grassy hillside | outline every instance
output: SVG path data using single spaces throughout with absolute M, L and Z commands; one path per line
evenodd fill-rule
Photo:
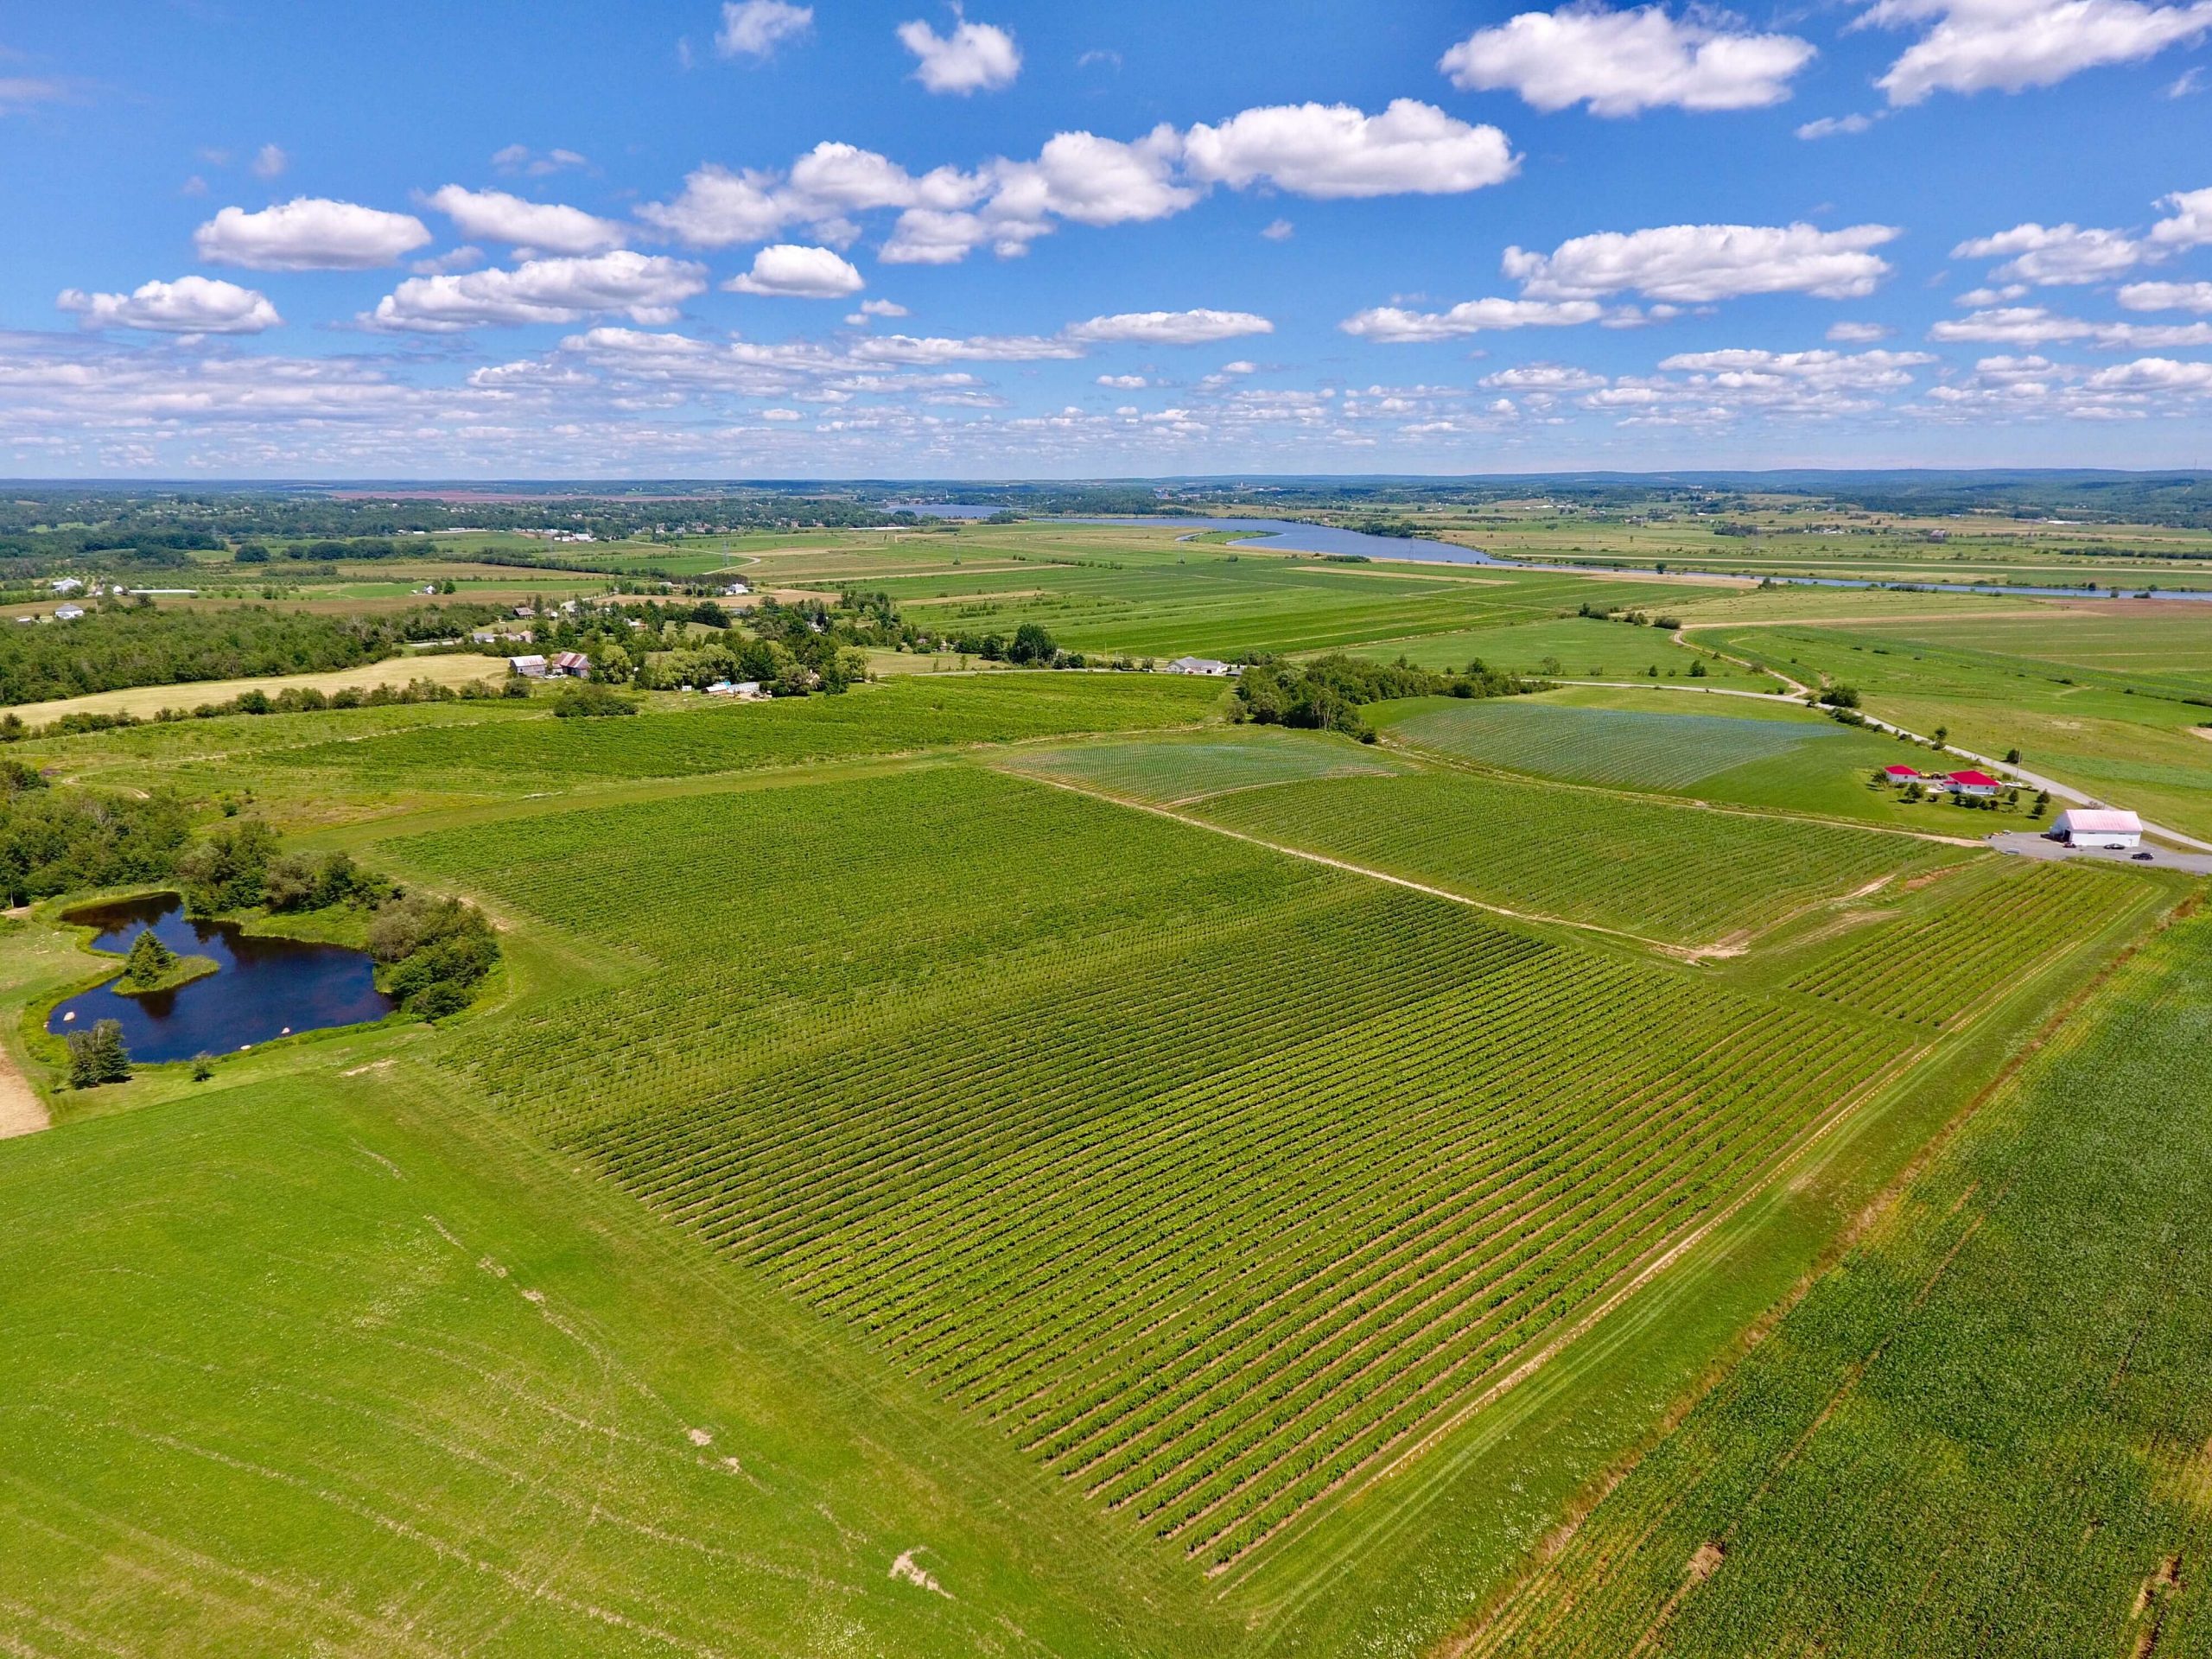
M 1160 1655 L 1220 1651 L 1225 1634 L 1188 1586 L 990 1439 L 976 1435 L 732 1263 L 713 1262 L 632 1205 L 481 1119 L 414 1063 L 345 1053 L 288 1075 L 7 1143 L 0 1162 L 0 1298 L 10 1337 L 0 1347 L 0 1629 L 15 1651 L 45 1654 L 410 1655 L 944 1653 Z

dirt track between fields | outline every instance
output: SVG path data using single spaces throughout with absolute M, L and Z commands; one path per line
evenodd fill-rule
M 0 1048 L 0 1140 L 38 1132 L 51 1126 L 46 1108 L 11 1056 Z

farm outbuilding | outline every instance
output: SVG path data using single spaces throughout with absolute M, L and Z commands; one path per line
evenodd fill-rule
M 2072 847 L 2129 850 L 2139 846 L 2143 831 L 2140 818 L 2134 811 L 2107 809 L 2075 808 L 2060 814 L 2049 836 Z
M 1884 769 L 1884 775 L 1892 783 L 1904 784 L 1920 780 L 1922 774 L 1914 767 L 1900 764 L 1889 766 Z
M 591 671 L 589 658 L 586 654 L 579 652 L 569 651 L 560 652 L 553 657 L 550 664 L 550 671 L 556 676 L 576 678 L 588 678 Z
M 1166 671 L 1175 674 L 1210 677 L 1227 677 L 1234 671 L 1230 664 L 1219 660 L 1185 656 L 1173 660 L 1167 664 Z
M 543 678 L 548 670 L 547 659 L 540 654 L 527 654 L 510 658 L 508 661 L 511 672 L 517 676 L 528 678 Z
M 1970 769 L 1949 773 L 1943 780 L 1947 787 L 1955 795 L 1974 798 L 1987 798 L 1995 796 L 2002 787 L 2001 780 L 1983 772 Z

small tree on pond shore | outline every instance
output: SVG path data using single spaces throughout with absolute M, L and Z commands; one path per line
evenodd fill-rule
M 104 1020 L 94 1025 L 91 1030 L 70 1033 L 67 1040 L 70 1062 L 70 1083 L 74 1089 L 91 1089 L 104 1084 L 126 1081 L 131 1077 L 131 1066 L 118 1020 Z

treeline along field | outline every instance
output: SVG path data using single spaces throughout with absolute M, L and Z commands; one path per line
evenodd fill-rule
M 2212 921 L 2179 923 L 2126 965 L 2006 1090 L 1984 1106 L 1885 1221 L 1592 1515 L 1567 1544 L 1447 1651 L 1455 1656 L 1710 1656 L 1800 1652 L 1941 1659 L 1955 1656 L 2200 1656 L 2212 1651 L 2212 1622 L 2200 1582 L 2212 1528 Z
M 442 638 L 489 619 L 489 607 L 426 608 L 382 619 L 334 617 L 245 606 L 198 611 L 136 606 L 91 610 L 74 621 L 0 626 L 0 705 L 39 702 L 111 690 L 339 670 L 394 657 L 408 639 Z
M 1119 1516 L 1212 1569 L 1231 1565 L 1322 1499 L 1414 1446 L 1474 1390 L 1561 1332 L 1633 1263 L 1726 1201 L 1802 1131 L 1906 1052 L 1907 1034 L 1798 999 L 1745 998 L 1664 969 L 1495 928 L 1465 909 L 1071 794 L 957 766 L 848 782 L 557 815 L 397 842 L 394 855 L 630 961 L 638 976 L 477 1029 L 454 1063 L 500 1106 L 815 1306 L 842 1318 Z

